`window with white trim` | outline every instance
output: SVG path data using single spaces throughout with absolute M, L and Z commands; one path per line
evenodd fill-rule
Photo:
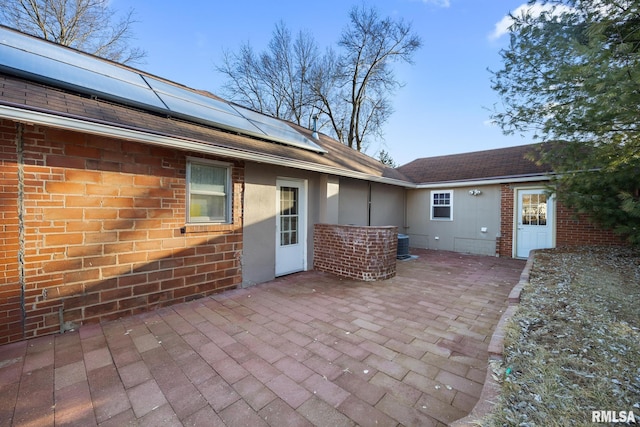
M 443 190 L 431 190 L 431 220 L 453 220 L 453 191 L 451 190 L 441 191 Z
M 209 161 L 202 159 L 188 159 L 186 175 L 187 187 L 187 223 L 231 223 L 231 165 L 219 162 Z

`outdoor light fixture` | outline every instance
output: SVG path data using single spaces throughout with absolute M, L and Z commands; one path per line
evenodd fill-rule
M 469 194 L 472 196 L 478 196 L 482 194 L 482 191 L 478 189 L 472 189 L 474 190 L 469 190 Z

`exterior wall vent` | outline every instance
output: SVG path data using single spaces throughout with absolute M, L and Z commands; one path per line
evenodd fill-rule
M 403 260 L 404 259 L 410 258 L 409 249 L 409 236 L 405 234 L 398 234 L 397 255 L 397 259 Z

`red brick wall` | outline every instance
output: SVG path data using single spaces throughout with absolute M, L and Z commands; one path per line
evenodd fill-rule
M 182 233 L 181 228 L 185 227 L 185 182 L 186 156 L 203 157 L 196 154 L 49 128 L 25 126 L 24 143 L 25 308 L 26 312 L 24 330 L 18 332 L 14 324 L 0 336 L 0 342 L 14 339 L 19 332 L 26 338 L 60 331 L 59 310 L 67 327 L 120 317 L 203 296 L 241 283 L 243 163 L 235 162 L 233 168 L 233 224 L 189 227 Z M 7 207 L 14 211 L 16 200 L 14 163 L 16 139 L 14 123 L 2 121 L 0 146 L 9 151 L 6 171 Z M 4 261 L 3 269 L 13 278 L 18 267 L 13 252 Z M 3 239 L 15 240 L 15 225 Z M 10 300 L 2 294 L 0 308 Z
M 555 207 L 556 235 L 556 247 L 571 246 L 604 245 L 619 245 L 624 243 L 619 237 L 609 230 L 605 230 L 598 227 L 589 222 L 586 216 L 582 215 L 575 218 L 572 210 L 566 207 L 562 203 L 557 202 Z M 504 183 L 501 187 L 501 235 L 497 244 L 500 256 L 508 257 L 512 256 L 514 210 L 514 191 L 511 185 Z
M 393 226 L 385 227 L 366 227 L 320 224 L 314 224 L 314 269 L 331 273 L 339 276 L 368 281 L 382 280 L 394 277 L 396 273 L 397 239 L 397 227 Z
M 513 241 L 514 202 L 514 192 L 512 187 L 507 184 L 502 184 L 501 187 L 500 227 L 501 231 L 497 244 L 498 248 L 499 248 L 498 255 L 504 257 L 512 257 Z
M 19 248 L 19 237 L 18 200 L 16 196 L 18 192 L 18 171 L 17 162 L 18 158 L 16 140 L 16 125 L 12 122 L 0 121 L 0 259 L 0 345 L 22 338 L 21 287 L 19 280 L 19 266 L 18 262 Z
M 610 230 L 605 230 L 596 226 L 589 221 L 587 215 L 579 215 L 576 219 L 574 212 L 560 203 L 557 203 L 555 212 L 556 218 L 556 246 L 578 246 L 599 245 L 604 246 L 625 244 L 622 239 Z

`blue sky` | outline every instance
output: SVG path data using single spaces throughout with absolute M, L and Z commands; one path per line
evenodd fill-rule
M 148 55 L 144 63 L 135 67 L 188 86 L 220 94 L 224 77 L 215 71 L 215 64 L 220 62 L 223 50 L 237 51 L 242 42 L 249 41 L 257 51 L 261 51 L 271 37 L 275 24 L 282 20 L 292 32 L 307 30 L 312 34 L 322 49 L 337 42 L 341 31 L 348 23 L 348 13 L 351 8 L 362 4 L 376 6 L 380 15 L 408 20 L 422 39 L 424 45 L 415 56 L 413 65 L 396 66 L 397 78 L 406 84 L 393 97 L 394 114 L 384 128 L 385 140 L 381 143 L 373 143 L 366 152 L 373 156 L 381 148 L 387 150 L 399 165 L 417 158 L 496 148 L 531 143 L 531 139 L 519 136 L 504 136 L 499 128 L 489 124 L 491 107 L 500 100 L 490 86 L 490 74 L 487 69 L 498 70 L 500 66 L 499 50 L 508 45 L 508 35 L 497 36 L 496 27 L 509 13 L 524 4 L 527 0 L 370 0 L 363 3 L 359 0 L 325 0 L 320 2 L 245 0 L 196 0 L 179 2 L 163 0 L 144 2 L 133 0 L 112 0 L 111 5 L 119 11 L 135 10 L 137 22 L 133 28 L 136 38 L 133 43 L 146 50 Z

